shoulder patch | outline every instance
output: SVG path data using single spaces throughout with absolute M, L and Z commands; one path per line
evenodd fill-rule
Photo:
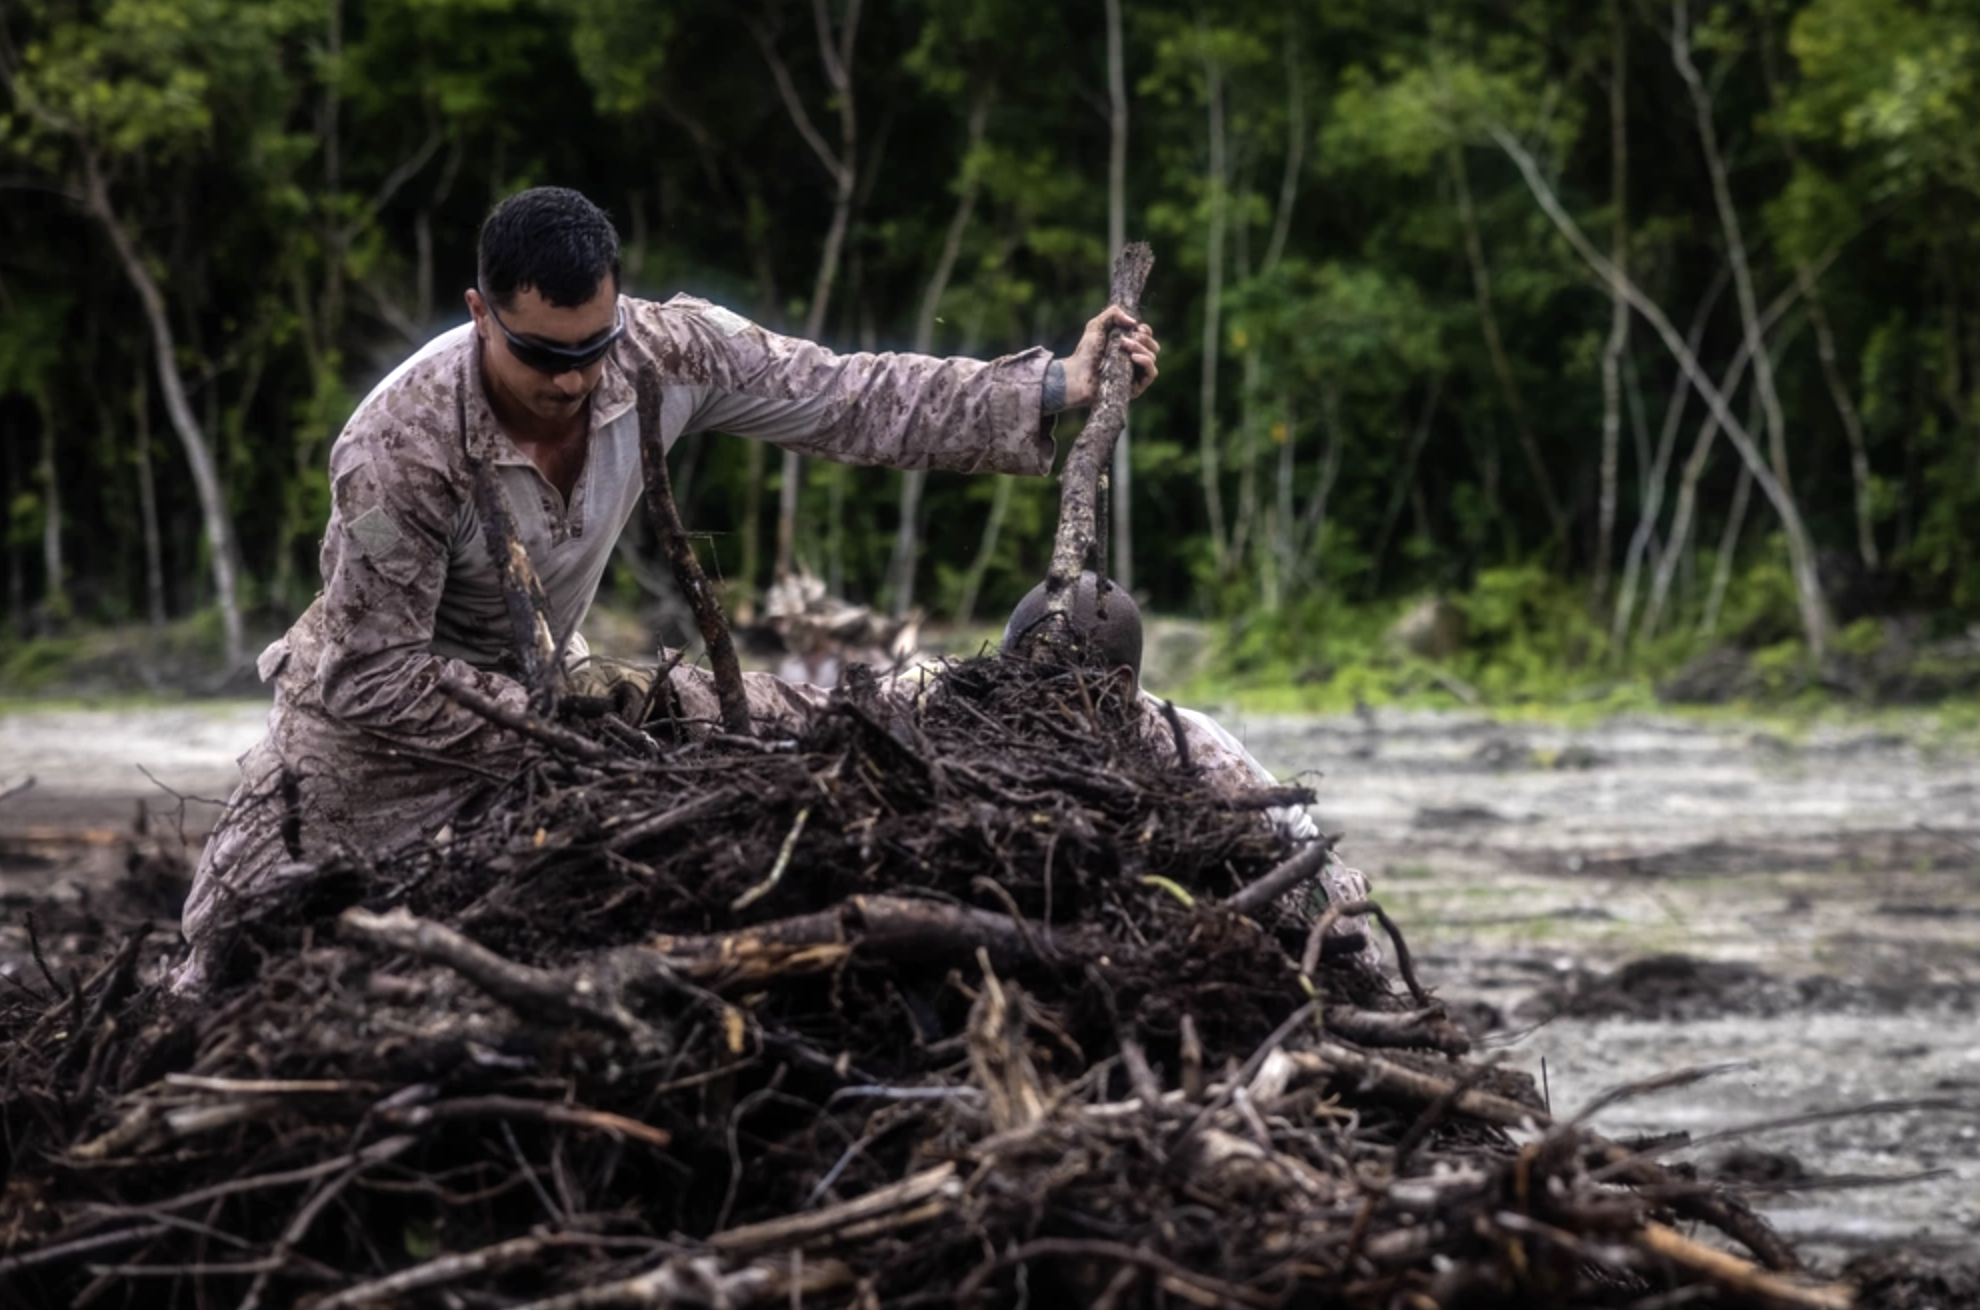
M 388 551 L 401 540 L 403 534 L 389 516 L 379 506 L 373 506 L 348 524 L 347 531 L 366 555 L 376 557 Z
M 711 304 L 700 310 L 701 316 L 725 336 L 732 337 L 752 326 L 749 320 L 731 310 L 718 305 Z

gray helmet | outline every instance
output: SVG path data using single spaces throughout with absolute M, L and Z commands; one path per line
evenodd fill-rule
M 1093 572 L 1084 572 L 1071 585 L 1071 599 L 1066 611 L 1086 664 L 1109 668 L 1128 665 L 1138 682 L 1143 648 L 1143 630 L 1139 609 L 1130 595 L 1110 579 L 1102 583 Z M 1017 605 L 1009 618 L 1000 647 L 1009 653 L 1023 637 L 1047 618 L 1046 585 L 1040 582 Z

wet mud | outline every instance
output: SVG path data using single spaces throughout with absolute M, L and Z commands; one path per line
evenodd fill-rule
M 1316 813 L 1412 937 L 1443 994 L 1508 1062 L 1541 1078 L 1556 1112 L 1572 1111 L 1616 1084 L 1691 1065 L 1732 1065 L 1716 1079 L 1608 1108 L 1595 1121 L 1611 1135 L 1739 1134 L 1692 1148 L 1708 1173 L 1738 1149 L 1792 1160 L 1797 1177 L 1756 1182 L 1755 1204 L 1806 1252 L 1833 1265 L 1900 1243 L 1953 1261 L 1980 1262 L 1980 744 L 1927 716 L 1787 734 L 1747 725 L 1660 718 L 1619 718 L 1581 729 L 1502 722 L 1480 715 L 1375 712 L 1355 719 L 1231 721 L 1257 756 L 1280 772 L 1318 771 Z M 1805 1124 L 1789 1120 L 1874 1106 L 1887 1108 Z M 1854 1188 L 1818 1188 L 1817 1177 L 1857 1179 Z

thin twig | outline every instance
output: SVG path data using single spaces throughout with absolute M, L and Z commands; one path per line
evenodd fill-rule
M 807 805 L 801 808 L 781 845 L 770 872 L 764 880 L 743 892 L 731 902 L 730 911 L 740 912 L 774 890 L 779 883 L 790 862 L 798 841 L 811 814 L 811 807 Z

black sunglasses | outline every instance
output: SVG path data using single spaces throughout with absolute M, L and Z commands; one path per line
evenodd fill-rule
M 623 334 L 626 327 L 622 301 L 618 307 L 614 326 L 600 336 L 574 346 L 546 342 L 519 335 L 509 329 L 496 310 L 493 299 L 482 292 L 482 299 L 505 339 L 511 354 L 525 367 L 553 377 L 564 373 L 586 369 L 604 357 Z

